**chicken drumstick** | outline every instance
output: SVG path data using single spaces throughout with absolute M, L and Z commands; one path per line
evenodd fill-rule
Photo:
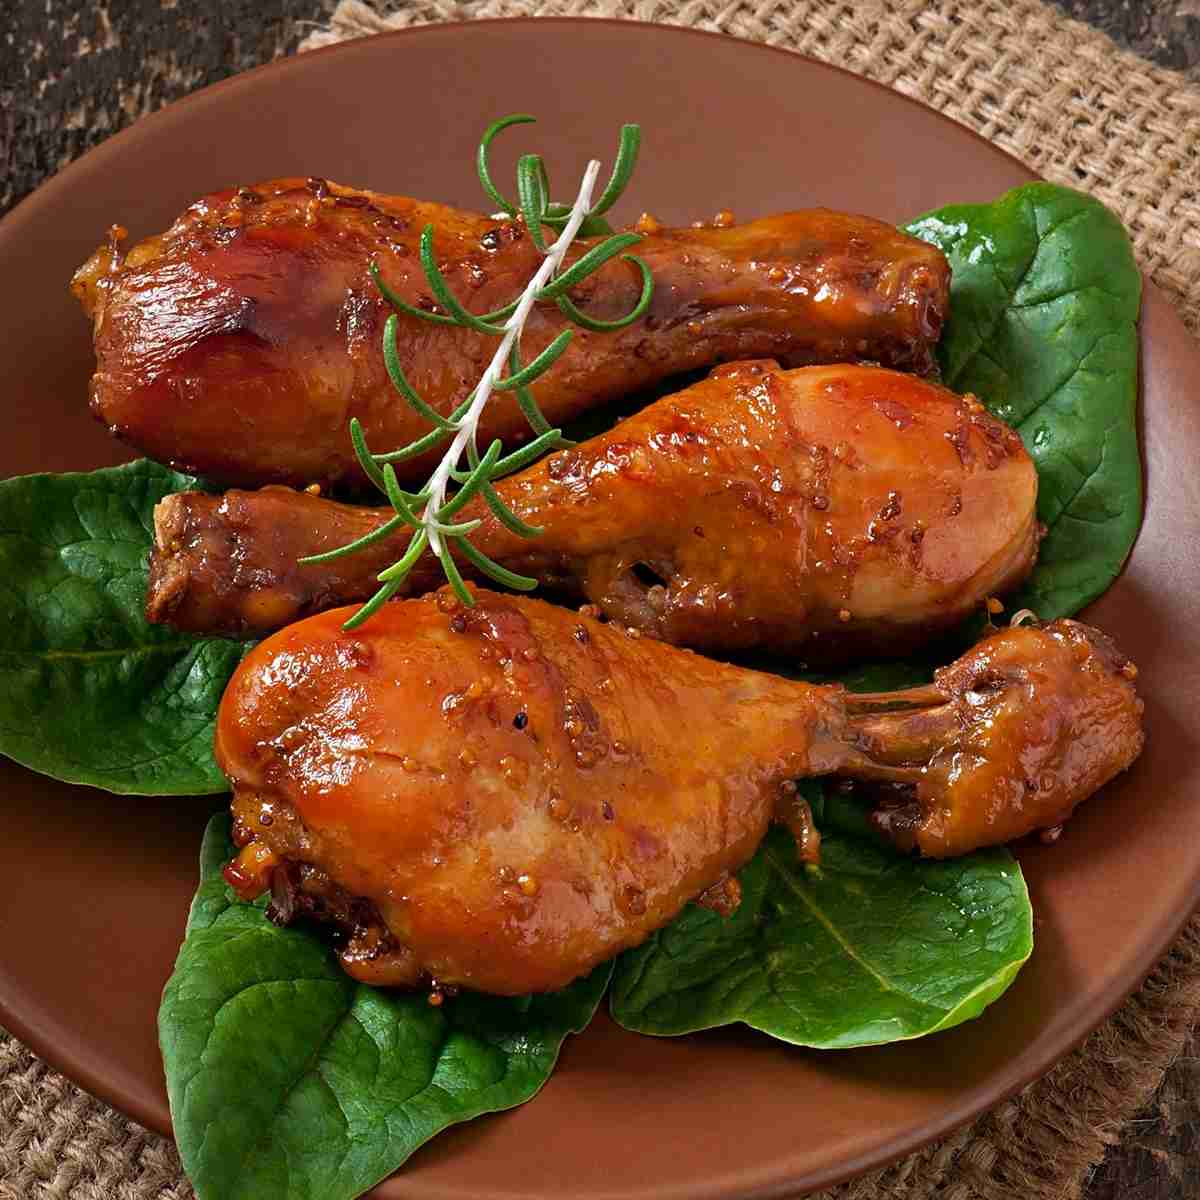
M 390 288 L 413 307 L 433 303 L 416 251 L 423 226 L 434 224 L 436 257 L 453 292 L 477 315 L 497 309 L 518 295 L 542 261 L 521 223 L 312 180 L 285 179 L 210 195 L 190 207 L 170 229 L 123 252 L 116 234 L 77 273 L 72 287 L 93 322 L 97 369 L 92 382 L 91 408 L 115 433 L 157 459 L 229 485 L 364 483 L 347 434 L 348 419 L 357 416 L 376 451 L 391 451 L 427 433 L 428 425 L 395 394 L 385 371 L 380 339 L 388 309 L 367 270 L 374 260 Z M 929 370 L 948 302 L 949 268 L 940 251 L 879 221 L 814 209 L 727 228 L 659 230 L 636 246 L 656 279 L 650 309 L 618 333 L 576 330 L 573 344 L 532 389 L 551 423 L 560 426 L 587 409 L 678 373 L 737 358 L 772 354 L 791 364 L 868 360 L 923 372 Z M 409 379 L 428 403 L 445 415 L 468 394 L 496 350 L 495 337 L 405 316 L 400 319 L 399 356 Z M 641 280 L 631 265 L 614 259 L 570 294 L 594 319 L 613 320 L 633 310 Z M 511 392 L 491 403 L 479 435 L 513 442 L 529 430 Z M 566 325 L 555 304 L 539 305 L 526 327 L 521 350 L 529 363 Z M 427 456 L 404 463 L 402 479 L 428 474 Z M 567 266 L 590 247 L 584 238 L 569 253 Z
M 479 592 L 471 609 L 445 592 L 388 605 L 360 631 L 344 632 L 345 609 L 290 626 L 255 648 L 235 673 L 220 708 L 215 752 L 234 789 L 235 840 L 243 848 L 225 876 L 246 898 L 272 888 L 275 916 L 284 921 L 301 911 L 338 921 L 348 935 L 340 952 L 347 972 L 370 983 L 412 986 L 431 981 L 505 994 L 555 989 L 645 937 L 750 858 L 773 818 L 789 823 L 810 855 L 814 835 L 791 780 L 833 773 L 889 793 L 875 820 L 882 833 L 932 856 L 952 855 L 1061 823 L 1078 803 L 1132 762 L 1141 749 L 1141 706 L 1132 684 L 1134 669 L 1102 634 L 1072 621 L 1004 629 L 984 639 L 925 688 L 865 697 L 723 665 L 534 600 Z
M 564 595 L 596 604 L 615 620 L 672 643 L 723 653 L 764 647 L 827 663 L 855 654 L 902 654 L 1023 580 L 1033 564 L 1038 541 L 1036 472 L 1017 435 L 978 404 L 914 377 L 878 368 L 843 366 L 783 370 L 768 360 L 718 367 L 708 379 L 637 414 L 604 435 L 550 457 L 497 485 L 500 496 L 524 521 L 544 528 L 534 540 L 514 535 L 479 501 L 455 519 L 482 518 L 471 539 L 482 552 Z M 214 495 L 182 492 L 158 505 L 147 609 L 150 619 L 193 631 L 261 632 L 376 591 L 376 574 L 402 554 L 407 534 L 323 565 L 298 565 L 299 558 L 349 543 L 392 515 L 278 488 Z M 408 580 L 410 595 L 437 587 L 442 568 L 429 554 Z

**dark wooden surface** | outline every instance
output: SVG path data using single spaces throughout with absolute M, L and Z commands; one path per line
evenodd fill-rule
M 292 51 L 309 30 L 331 12 L 336 0 L 107 0 L 0 0 L 0 213 L 6 210 L 67 162 L 143 114 L 200 87 Z M 1195 1037 L 1141 1116 L 1124 1134 L 1089 1183 L 1086 1200 L 1200 1200 L 1200 1037 Z M 1062 0 L 1060 7 L 1155 62 L 1183 71 L 1200 83 L 1200 0 Z
M 1069 14 L 1100 29 L 1120 43 L 1158 64 L 1182 71 L 1200 80 L 1200 0 L 1058 0 L 1058 6 Z
M 333 0 L 0 0 L 0 212 L 5 211 L 50 175 L 83 152 L 146 113 L 206 85 L 288 53 L 334 9 Z
M 1085 1194 L 1086 1200 L 1196 1200 L 1200 1195 L 1200 1030 L 1196 1030 L 1151 1102 L 1121 1136 L 1091 1180 Z

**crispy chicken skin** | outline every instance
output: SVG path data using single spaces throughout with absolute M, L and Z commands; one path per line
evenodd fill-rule
M 772 818 L 791 824 L 811 858 L 815 840 L 791 780 L 838 773 L 860 786 L 892 789 L 877 825 L 901 845 L 943 856 L 1061 822 L 1085 796 L 1132 761 L 1141 747 L 1140 706 L 1132 685 L 1133 668 L 1097 633 L 1073 622 L 1003 630 L 986 639 L 922 690 L 861 697 L 714 662 L 538 601 L 479 591 L 472 609 L 445 592 L 388 605 L 359 631 L 343 631 L 344 609 L 290 626 L 252 650 L 231 680 L 219 713 L 215 754 L 233 786 L 236 839 L 242 849 L 225 876 L 247 898 L 271 887 L 280 920 L 303 910 L 343 925 L 342 962 L 354 976 L 380 984 L 457 986 L 512 995 L 557 988 L 651 933 L 697 896 L 726 909 L 737 900 L 727 878 L 752 855 Z
M 210 195 L 189 208 L 171 228 L 123 253 L 117 233 L 76 273 L 72 288 L 93 321 L 97 368 L 90 393 L 93 411 L 113 432 L 155 458 L 230 485 L 363 483 L 346 430 L 351 416 L 361 419 L 371 447 L 390 451 L 426 433 L 429 426 L 391 389 L 380 344 L 387 310 L 367 270 L 374 259 L 392 290 L 417 307 L 433 303 L 416 252 L 422 227 L 434 224 L 436 256 L 451 287 L 471 311 L 482 313 L 504 305 L 525 286 L 541 259 L 520 223 L 312 180 L 284 179 Z M 939 250 L 869 218 L 812 209 L 727 228 L 664 229 L 647 235 L 637 249 L 655 274 L 655 295 L 645 316 L 617 334 L 576 330 L 574 344 L 533 389 L 549 420 L 558 425 L 602 402 L 677 373 L 739 358 L 771 354 L 792 365 L 865 359 L 921 372 L 929 370 L 948 302 L 949 267 Z M 401 317 L 398 353 L 409 379 L 433 407 L 446 414 L 475 385 L 497 345 L 490 335 Z M 589 315 L 609 321 L 631 310 L 641 289 L 637 271 L 618 258 L 571 293 Z M 525 437 L 528 428 L 510 392 L 492 402 L 480 432 L 484 440 Z M 527 362 L 563 329 L 565 320 L 553 304 L 541 304 L 530 320 L 521 346 Z M 417 458 L 404 465 L 412 477 L 421 476 L 429 461 Z M 582 239 L 567 262 L 589 247 Z
M 840 366 L 783 370 L 770 360 L 720 366 L 704 381 L 629 418 L 608 433 L 549 457 L 497 485 L 506 504 L 544 532 L 532 541 L 511 533 L 479 502 L 459 515 L 484 520 L 471 539 L 480 550 L 513 569 L 536 576 L 557 593 L 596 604 L 616 621 L 672 643 L 723 653 L 762 648 L 828 662 L 856 653 L 902 653 L 1022 581 L 1034 562 L 1038 541 L 1036 472 L 1018 437 L 977 403 L 912 376 L 872 367 Z M 158 505 L 147 607 L 148 617 L 194 631 L 263 632 L 339 603 L 366 598 L 376 590 L 378 572 L 402 554 L 408 534 L 323 565 L 298 565 L 298 558 L 351 542 L 393 515 L 279 488 L 217 496 L 183 492 Z M 409 579 L 411 595 L 438 586 L 442 566 L 429 555 Z

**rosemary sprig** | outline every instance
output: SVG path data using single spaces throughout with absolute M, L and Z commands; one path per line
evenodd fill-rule
M 451 520 L 473 498 L 480 496 L 499 521 L 519 536 L 535 538 L 542 530 L 523 521 L 498 497 L 493 484 L 549 451 L 573 444 L 546 420 L 528 388 L 566 351 L 574 332 L 566 328 L 529 363 L 523 363 L 519 343 L 529 316 L 538 303 L 554 303 L 571 323 L 598 333 L 620 329 L 639 319 L 649 306 L 654 282 L 645 260 L 626 252 L 642 238 L 638 233 L 614 234 L 603 217 L 627 186 L 641 145 L 638 125 L 624 125 L 611 177 L 597 201 L 592 199 L 601 163 L 593 159 L 588 165 L 573 205 L 551 202 L 547 171 L 540 155 L 524 154 L 517 163 L 517 202 L 510 202 L 494 184 L 488 161 L 492 141 L 507 127 L 534 122 L 528 114 L 514 114 L 493 123 L 483 134 L 475 163 L 482 188 L 503 215 L 522 220 L 543 261 L 520 295 L 499 309 L 480 315 L 469 312 L 452 292 L 435 258 L 432 224 L 422 231 L 419 252 L 421 266 L 439 311 L 431 312 L 408 304 L 387 286 L 375 261 L 368 268 L 378 289 L 393 311 L 384 325 L 383 359 L 394 390 L 433 428 L 404 448 L 373 454 L 358 419 L 349 422 L 354 453 L 368 478 L 387 498 L 396 514 L 377 529 L 347 545 L 299 560 L 305 564 L 323 563 L 364 549 L 409 527 L 413 534 L 402 557 L 379 574 L 380 589 L 344 624 L 349 630 L 362 624 L 404 586 L 407 577 L 427 549 L 439 559 L 448 581 L 465 605 L 474 604 L 451 551 L 456 550 L 479 572 L 513 589 L 532 590 L 538 581 L 503 568 L 472 544 L 468 537 L 482 522 Z M 447 418 L 419 396 L 404 374 L 396 341 L 403 317 L 461 327 L 501 338 L 499 345 L 478 383 Z M 602 321 L 587 316 L 571 300 L 567 293 L 618 255 L 641 274 L 641 293 L 632 311 L 615 321 Z M 512 391 L 535 438 L 507 456 L 497 439 L 480 455 L 477 442 L 479 422 L 494 392 Z M 426 484 L 415 493 L 400 487 L 394 465 L 426 453 L 446 441 L 450 443 Z M 607 236 L 564 271 L 560 269 L 571 244 L 579 236 Z M 547 244 L 545 229 L 558 235 Z

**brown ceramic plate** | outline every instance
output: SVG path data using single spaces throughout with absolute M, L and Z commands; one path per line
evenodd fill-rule
M 0 224 L 0 359 L 5 369 L 0 473 L 93 468 L 125 457 L 85 409 L 91 357 L 87 325 L 64 285 L 113 220 L 140 236 L 165 227 L 192 198 L 217 187 L 290 174 L 317 174 L 360 186 L 479 206 L 471 159 L 483 124 L 508 111 L 541 114 L 536 138 L 559 178 L 575 178 L 589 152 L 610 153 L 620 121 L 641 121 L 647 146 L 632 189 L 638 206 L 680 223 L 730 207 L 740 218 L 819 203 L 899 221 L 945 203 L 988 200 L 1031 176 L 1013 160 L 930 110 L 873 84 L 781 51 L 694 32 L 618 23 L 547 20 L 432 27 L 340 47 L 240 76 L 143 120 L 61 173 Z M 1058 846 L 1020 848 L 1037 915 L 1037 951 L 1013 989 L 980 1020 L 925 1041 L 848 1053 L 803 1052 L 737 1028 L 669 1041 L 618 1031 L 603 1014 L 564 1050 L 559 1070 L 533 1104 L 450 1131 L 422 1150 L 378 1194 L 393 1197 L 767 1197 L 829 1183 L 908 1151 L 969 1118 L 1044 1071 L 1118 1004 L 1153 964 L 1200 897 L 1200 495 L 1194 466 L 1200 457 L 1199 354 L 1163 298 L 1149 288 L 1142 324 L 1144 443 L 1149 495 L 1145 525 L 1125 575 L 1090 613 L 1141 665 L 1150 742 L 1135 768 L 1083 808 Z M 177 950 L 195 878 L 201 830 L 218 799 L 129 799 L 57 783 L 0 763 L 0 1022 L 86 1088 L 160 1131 L 170 1127 L 154 1030 L 158 997 Z

